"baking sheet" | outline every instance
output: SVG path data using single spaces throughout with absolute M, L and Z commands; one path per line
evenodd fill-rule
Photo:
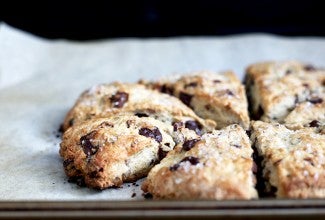
M 82 43 L 73 42 L 62 40 L 50 41 L 39 38 L 15 29 L 3 23 L 0 26 L 0 186 L 0 201 L 16 201 L 20 200 L 33 201 L 68 201 L 135 200 L 144 200 L 139 186 L 141 182 L 131 184 L 124 184 L 123 188 L 98 191 L 80 187 L 67 181 L 58 152 L 60 140 L 57 136 L 57 131 L 67 111 L 73 104 L 80 93 L 94 84 L 115 81 L 136 82 L 139 78 L 154 79 L 167 74 L 187 72 L 197 70 L 223 70 L 232 69 L 241 77 L 246 66 L 251 63 L 264 60 L 273 60 L 296 59 L 312 63 L 319 66 L 325 66 L 325 38 L 285 38 L 262 34 L 256 34 L 219 37 L 188 37 L 164 39 L 148 39 L 144 40 L 134 39 L 105 40 Z M 135 192 L 136 196 L 132 197 Z

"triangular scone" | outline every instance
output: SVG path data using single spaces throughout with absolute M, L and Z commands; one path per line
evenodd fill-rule
M 192 108 L 197 115 L 203 118 L 214 120 L 217 124 L 217 128 L 222 128 L 231 124 L 240 124 L 244 129 L 248 129 L 249 125 L 248 109 L 246 96 L 244 87 L 234 73 L 230 71 L 226 72 L 199 71 L 187 74 L 176 76 L 169 78 L 163 79 L 155 83 L 147 84 L 151 87 L 160 91 L 174 95 L 181 100 L 187 105 Z
M 188 139 L 182 144 L 177 145 L 174 150 L 170 151 L 165 158 L 150 171 L 147 178 L 142 186 L 143 190 L 152 194 L 154 198 L 175 199 L 211 199 L 215 200 L 232 199 L 248 199 L 257 198 L 257 193 L 254 187 L 255 183 L 255 177 L 252 170 L 254 167 L 252 156 L 253 151 L 251 147 L 249 139 L 244 130 L 239 125 L 232 125 L 220 130 L 215 130 L 211 133 L 205 134 L 198 139 Z
M 60 146 L 60 154 L 64 161 L 64 166 L 66 174 L 71 178 L 77 179 L 79 178 L 84 179 L 86 185 L 93 188 L 103 189 L 113 186 L 119 186 L 126 181 L 134 181 L 146 175 L 152 166 L 164 157 L 166 153 L 174 148 L 175 144 L 173 135 L 177 135 L 172 126 L 149 117 L 141 118 L 131 115 L 119 115 L 108 118 L 97 118 L 86 121 L 70 128 L 64 133 L 62 142 Z M 189 137 L 198 138 L 194 131 L 185 130 L 192 133 Z
M 324 108 L 321 107 L 325 100 L 325 70 L 315 68 L 315 67 L 294 61 L 287 61 L 285 62 L 266 62 L 254 64 L 247 68 L 245 80 L 248 98 L 250 103 L 250 111 L 254 120 L 259 119 L 263 121 L 273 121 L 281 123 L 285 123 L 289 120 L 291 125 L 293 121 L 285 118 L 300 105 L 304 105 L 304 107 L 314 105 L 318 108 Z M 324 111 L 315 111 L 315 119 L 310 118 L 310 122 L 320 117 L 324 117 Z M 298 109 L 295 114 L 302 112 L 302 115 L 295 115 L 298 117 L 305 117 L 304 115 L 306 111 L 303 112 Z
M 325 135 L 318 134 L 307 128 L 294 131 L 287 129 L 284 125 L 276 124 L 272 124 L 260 121 L 252 121 L 252 132 L 251 139 L 255 146 L 259 155 L 262 159 L 263 176 L 266 182 L 266 192 L 275 191 L 277 198 L 325 198 Z
M 203 133 L 214 128 L 216 124 L 210 120 L 204 120 L 197 116 L 191 109 L 186 106 L 178 99 L 169 95 L 165 94 L 145 88 L 145 86 L 137 84 L 120 83 L 116 82 L 116 83 L 97 85 L 86 91 L 81 95 L 73 107 L 68 113 L 64 121 L 63 126 L 64 131 L 73 125 L 75 125 L 93 118 L 109 117 L 115 114 L 126 113 L 130 113 L 142 117 L 151 117 L 170 124 L 177 122 L 187 123 L 189 128 L 192 128 L 199 133 Z

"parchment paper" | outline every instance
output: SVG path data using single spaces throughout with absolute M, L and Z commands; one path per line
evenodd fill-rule
M 63 171 L 62 162 L 58 154 L 60 138 L 56 137 L 58 129 L 67 111 L 73 104 L 81 92 L 95 84 L 114 81 L 136 82 L 139 78 L 154 79 L 167 74 L 187 72 L 197 70 L 222 70 L 233 69 L 241 78 L 246 66 L 253 62 L 265 60 L 273 60 L 296 59 L 312 63 L 319 66 L 325 66 L 325 38 L 285 38 L 262 34 L 256 34 L 219 37 L 204 37 L 194 38 L 188 37 L 164 39 L 148 39 L 144 40 L 134 39 L 107 40 L 79 43 L 62 40 L 53 41 L 41 39 L 13 28 L 5 24 L 0 24 L 0 181 L 0 200 L 118 200 L 143 199 L 139 186 L 141 181 L 135 184 L 126 184 L 120 189 L 110 189 L 102 191 L 91 190 L 69 183 Z M 132 193 L 136 193 L 135 197 L 131 197 Z

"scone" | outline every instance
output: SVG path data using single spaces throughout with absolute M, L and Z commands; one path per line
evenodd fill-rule
M 251 139 L 255 146 L 260 157 L 263 157 L 262 164 L 263 171 L 262 173 L 263 177 L 266 182 L 266 192 L 274 192 L 277 198 L 325 198 L 325 135 L 318 134 L 307 128 L 303 128 L 295 131 L 287 129 L 285 126 L 275 123 L 272 124 L 260 121 L 252 121 L 252 132 Z
M 324 109 L 323 105 L 325 97 L 325 70 L 316 68 L 296 61 L 288 61 L 286 62 L 266 62 L 254 64 L 247 68 L 245 80 L 248 97 L 250 104 L 251 117 L 256 120 L 258 119 L 264 121 L 273 121 L 281 123 L 287 123 L 292 125 L 296 119 L 292 120 L 292 116 L 299 118 L 304 118 L 310 120 L 309 122 L 303 122 L 302 126 L 324 117 Z M 314 117 L 306 117 L 305 113 L 313 110 Z M 291 117 L 291 112 L 294 112 Z
M 163 92 L 171 94 L 179 98 L 184 103 L 193 109 L 197 115 L 203 118 L 214 120 L 217 124 L 217 128 L 222 128 L 231 124 L 240 124 L 244 129 L 248 129 L 249 125 L 249 121 L 247 101 L 244 87 L 234 73 L 229 71 L 227 72 L 218 73 L 209 71 L 201 71 L 165 79 L 162 79 L 156 83 L 146 84 L 152 88 L 157 89 Z
M 313 130 L 318 133 L 325 134 L 325 102 L 324 102 L 317 104 L 313 104 L 309 102 L 305 102 L 300 104 L 284 118 L 284 123 L 288 128 L 296 130 L 298 129 L 305 128 L 309 128 Z
M 200 134 L 215 128 L 215 123 L 210 120 L 204 120 L 197 116 L 194 112 L 175 97 L 145 88 L 145 86 L 137 84 L 121 83 L 116 82 L 116 83 L 97 85 L 86 91 L 81 95 L 73 107 L 68 113 L 64 121 L 63 126 L 64 131 L 73 125 L 76 125 L 87 120 L 94 118 L 109 117 L 115 114 L 125 113 L 127 112 L 142 117 L 151 117 L 170 124 L 177 122 L 181 122 L 187 124 L 188 128 L 196 130 Z
M 253 151 L 251 147 L 249 139 L 244 130 L 238 125 L 232 125 L 220 130 L 215 130 L 211 133 L 207 133 L 197 139 L 189 139 L 182 143 L 177 145 L 174 150 L 170 151 L 164 159 L 158 164 L 152 168 L 142 186 L 143 190 L 152 194 L 154 198 L 173 199 L 191 199 L 189 200 L 202 199 L 220 200 L 227 199 L 248 199 L 257 198 L 257 193 L 254 187 L 255 183 L 255 177 L 252 170 L 254 167 L 252 156 Z
M 84 179 L 86 185 L 93 188 L 102 189 L 114 186 L 120 186 L 123 182 L 134 181 L 142 177 L 146 176 L 151 167 L 159 161 L 166 153 L 174 148 L 175 144 L 172 135 L 174 128 L 172 126 L 149 117 L 141 118 L 131 115 L 119 115 L 108 118 L 97 118 L 91 119 L 70 128 L 64 133 L 62 142 L 60 146 L 60 154 L 64 161 L 64 166 L 66 174 L 71 178 L 80 178 Z M 192 131 L 195 137 L 196 133 Z

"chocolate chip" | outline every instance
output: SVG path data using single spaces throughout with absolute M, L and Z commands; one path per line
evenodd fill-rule
M 285 75 L 288 75 L 292 73 L 292 70 L 288 69 L 287 71 L 286 69 Z
M 70 127 L 73 126 L 74 122 L 74 118 L 71 118 L 68 123 Z
M 119 108 L 123 107 L 123 106 L 128 100 L 128 95 L 129 97 L 128 93 L 122 92 L 117 92 L 117 93 L 111 96 L 110 100 L 112 103 L 113 107 Z
M 173 88 L 169 87 L 168 86 L 164 84 L 164 85 L 161 86 L 160 91 L 160 92 L 165 93 L 171 95 L 173 94 L 174 90 Z
M 302 85 L 307 88 L 309 88 L 309 84 L 307 83 L 303 83 Z
M 166 157 L 166 156 L 168 152 L 165 151 L 161 148 L 159 148 L 158 151 L 158 159 L 161 160 Z
M 192 164 L 190 165 L 195 165 L 199 163 L 199 159 L 196 157 L 189 156 L 184 158 L 179 162 L 184 162 L 188 161 Z
M 149 117 L 147 114 L 143 113 L 135 113 L 135 117 L 136 116 L 140 118 L 145 117 Z
M 139 130 L 139 134 L 145 136 L 145 137 L 149 137 L 155 139 L 159 144 L 162 140 L 162 136 L 158 128 L 156 127 L 152 130 L 148 128 L 142 128 Z
M 199 163 L 199 159 L 195 157 L 189 156 L 184 158 L 178 163 L 174 164 L 174 165 L 169 167 L 170 172 L 171 171 L 175 171 L 180 167 L 180 163 L 185 162 L 187 161 L 191 163 L 191 165 L 195 165 Z
M 184 88 L 193 87 L 195 87 L 199 84 L 196 82 L 192 82 L 190 83 L 185 85 Z
M 314 66 L 310 65 L 305 65 L 304 68 L 305 71 L 316 71 L 317 70 Z
M 234 94 L 231 90 L 227 89 L 226 90 L 226 94 L 230 96 L 234 96 Z
M 191 120 L 187 121 L 185 123 L 185 128 L 187 128 L 196 132 L 196 134 L 201 135 L 202 131 L 201 132 L 202 127 L 198 122 Z
M 315 166 L 315 165 L 312 160 L 311 158 L 305 158 L 304 161 L 308 162 L 310 165 Z
M 232 146 L 236 148 L 241 148 L 241 145 L 235 145 L 237 144 L 233 145 Z
M 323 102 L 323 99 L 319 97 L 311 97 L 311 98 L 306 101 L 308 101 L 312 103 L 313 104 L 318 104 Z
M 145 199 L 152 199 L 153 198 L 152 194 L 148 193 L 144 193 L 143 196 Z
M 70 177 L 68 180 L 69 183 L 75 183 L 79 186 L 81 187 L 85 187 L 86 186 L 84 178 L 80 176 L 73 176 L 75 177 Z
M 222 81 L 220 80 L 216 79 L 218 80 L 213 80 L 214 83 L 220 83 Z
M 133 193 L 131 196 L 133 199 L 136 195 L 136 193 Z
M 180 166 L 178 162 L 177 164 L 173 164 L 175 165 L 169 167 L 169 170 L 172 171 L 176 171 Z
M 314 120 L 310 122 L 309 125 L 311 127 L 319 127 L 320 126 L 320 122 L 316 120 Z
M 200 140 L 198 139 L 191 139 L 193 140 L 188 140 L 183 143 L 183 149 L 186 151 L 188 151 L 195 146 L 195 144 Z
M 188 94 L 183 92 L 180 92 L 179 97 L 180 99 L 185 105 L 190 106 L 190 105 L 193 95 Z
M 81 137 L 80 139 L 80 143 L 85 154 L 88 156 L 94 155 L 98 150 L 99 148 L 98 146 L 94 146 L 91 142 L 90 139 L 92 138 L 93 134 L 93 132 L 90 133 L 86 135 Z
M 209 104 L 207 104 L 204 106 L 206 110 L 210 111 L 211 109 L 211 105 Z
M 183 122 L 179 121 L 180 122 L 174 122 L 173 125 L 173 130 L 176 131 L 182 127 L 183 126 Z
M 67 159 L 63 161 L 63 164 L 64 168 L 67 168 L 70 164 L 74 162 L 74 160 L 72 159 Z

